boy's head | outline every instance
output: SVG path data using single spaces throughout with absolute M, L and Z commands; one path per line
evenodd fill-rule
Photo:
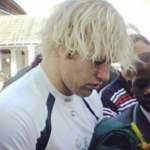
M 131 73 L 131 81 L 133 92 L 134 92 L 137 99 L 137 100 L 140 104 L 146 111 L 150 112 L 150 52 L 145 52 L 147 53 L 143 53 L 139 55 L 139 57 L 143 62 L 144 63 L 137 61 L 134 62 L 135 70 L 132 70 Z

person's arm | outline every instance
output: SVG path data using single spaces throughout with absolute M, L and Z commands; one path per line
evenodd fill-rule
M 148 146 L 149 149 L 148 149 L 144 146 L 141 147 L 142 150 L 150 150 L 150 145 L 149 143 Z
M 133 133 L 131 129 L 130 124 L 125 124 L 114 118 L 104 118 L 95 128 L 94 132 L 89 148 L 89 150 L 99 149 L 100 150 L 121 150 L 150 150 L 150 144 L 148 144 L 148 149 L 144 146 L 139 146 L 140 142 L 137 136 Z
M 113 97 L 113 92 L 110 90 L 106 88 L 105 88 L 99 93 L 100 97 L 101 101 L 102 101 L 103 107 L 103 116 L 106 118 L 112 118 L 116 116 L 117 114 L 117 109 L 115 105 L 111 100 L 112 95 Z

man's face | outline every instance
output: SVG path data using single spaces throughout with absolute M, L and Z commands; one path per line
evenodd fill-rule
M 106 64 L 104 64 L 104 62 L 97 61 L 93 64 L 91 60 L 84 59 L 79 55 L 77 54 L 71 58 L 60 58 L 59 64 L 60 74 L 63 85 L 64 92 L 62 92 L 66 95 L 69 95 L 76 94 L 80 96 L 85 97 L 90 95 L 93 89 L 97 89 L 96 90 L 101 86 L 103 80 L 108 80 L 109 78 L 109 69 L 110 65 Z
M 150 63 L 148 64 L 146 64 L 144 68 L 142 65 L 137 66 L 136 68 L 137 72 L 132 72 L 132 87 L 138 102 L 139 102 L 142 107 L 147 111 L 150 112 Z

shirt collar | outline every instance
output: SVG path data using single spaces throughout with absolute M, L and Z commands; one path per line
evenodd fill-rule
M 140 105 L 141 110 L 148 120 L 150 124 L 150 113 L 148 112 Z

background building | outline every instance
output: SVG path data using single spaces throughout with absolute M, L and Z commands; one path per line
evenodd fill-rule
M 41 42 L 38 40 L 38 36 L 37 34 L 40 30 L 42 26 L 42 20 L 41 18 L 37 18 L 31 17 L 25 14 L 24 10 L 15 2 L 11 0 L 4 0 L 0 1 L 0 36 L 0 70 L 1 70 L 9 76 L 13 76 L 20 70 L 26 66 L 28 66 L 33 60 L 35 56 L 38 52 L 37 53 L 37 48 L 36 46 Z M 20 15 L 17 14 L 22 14 Z

